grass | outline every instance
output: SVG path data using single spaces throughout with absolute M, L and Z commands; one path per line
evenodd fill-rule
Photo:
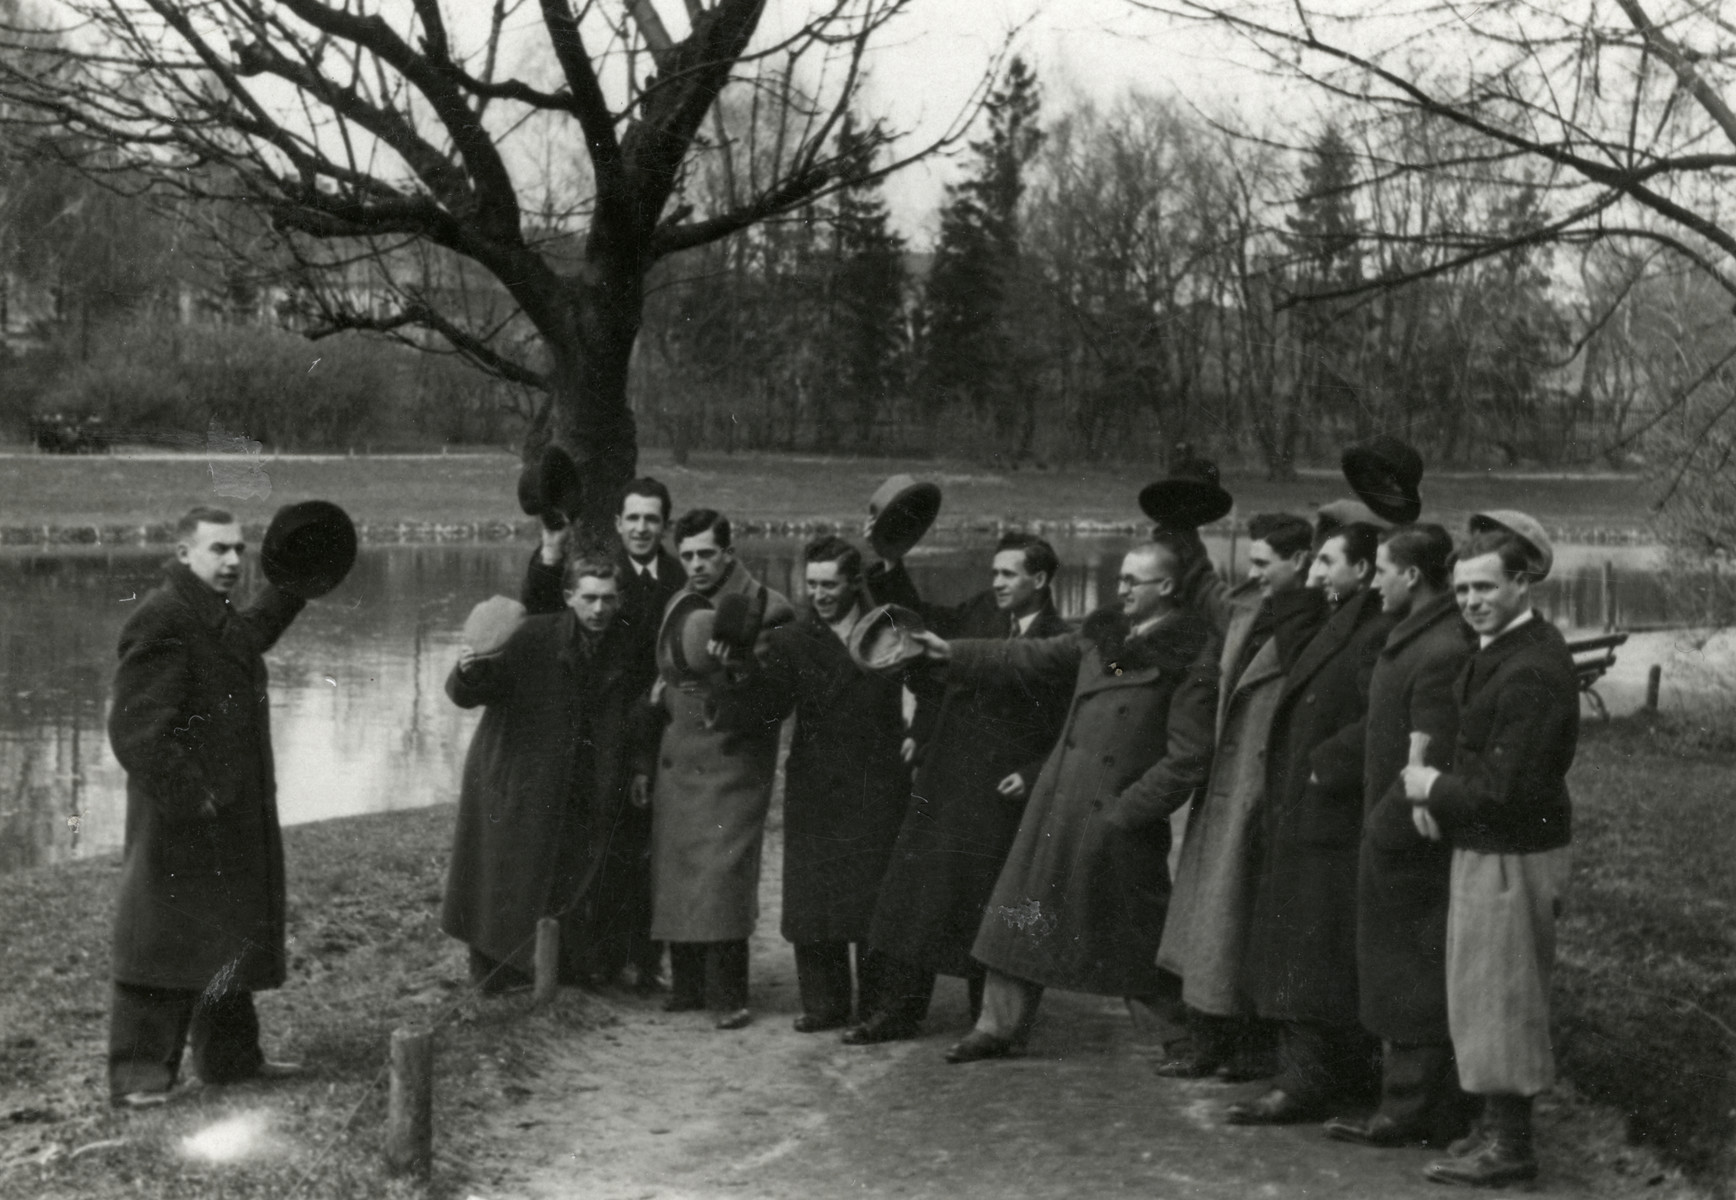
M 501 451 L 414 457 L 291 457 L 259 460 L 270 495 L 240 500 L 215 494 L 212 469 L 204 457 L 65 457 L 26 455 L 0 459 L 0 527 L 137 526 L 167 521 L 193 503 L 217 501 L 234 508 L 245 521 L 262 523 L 281 502 L 315 496 L 336 500 L 364 525 L 522 523 L 514 498 L 518 459 Z M 970 528 L 1005 522 L 1144 524 L 1135 499 L 1141 487 L 1162 472 L 1133 464 L 1019 471 L 941 459 L 924 462 L 770 454 L 694 454 L 687 466 L 675 467 L 664 450 L 646 450 L 640 468 L 670 483 L 678 508 L 709 505 L 752 527 L 777 532 L 821 522 L 849 527 L 860 523 L 870 493 L 890 474 L 906 470 L 941 483 L 946 492 L 941 527 Z M 1530 512 L 1551 529 L 1583 541 L 1646 539 L 1648 490 L 1641 478 L 1621 475 L 1514 475 L 1450 474 L 1425 480 L 1426 516 L 1456 528 L 1477 508 L 1517 508 Z M 1321 469 L 1285 485 L 1271 483 L 1255 472 L 1227 471 L 1224 483 L 1238 499 L 1238 513 L 1306 508 L 1349 493 L 1338 472 Z

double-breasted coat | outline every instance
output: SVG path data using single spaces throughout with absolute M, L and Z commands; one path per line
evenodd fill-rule
M 120 983 L 171 989 L 253 991 L 277 987 L 285 980 L 285 880 L 269 724 L 268 674 L 262 657 L 302 609 L 304 602 L 267 585 L 250 606 L 238 610 L 179 563 L 169 565 L 163 585 L 145 596 L 122 630 L 108 726 L 111 745 L 128 778 L 124 852 L 112 951 L 113 977 Z
M 1113 610 L 1092 614 L 1080 632 L 1042 640 L 954 641 L 950 670 L 969 678 L 1073 680 L 1073 694 L 1061 735 L 1038 778 L 973 946 L 974 957 L 994 971 L 1046 986 L 1105 995 L 1144 996 L 1162 987 L 1155 961 L 1168 895 L 1169 818 L 1205 783 L 1210 763 L 1217 688 L 1217 637 L 1206 616 L 1187 610 L 1171 613 L 1150 630 L 1130 638 L 1125 616 Z
M 1067 715 L 1071 679 L 969 679 L 955 673 L 945 676 L 918 670 L 907 681 L 918 700 L 911 731 L 916 743 L 916 765 L 909 806 L 898 834 L 871 927 L 870 942 L 878 950 L 933 972 L 970 977 L 982 972 L 971 954 L 985 907 L 1019 827 L 1026 799 L 1001 795 L 997 785 L 1011 773 L 1023 775 L 1028 795 Z M 946 638 L 1007 638 L 1013 631 L 1012 618 L 996 606 L 992 593 L 984 591 L 956 608 L 922 604 L 900 569 L 875 582 L 876 599 L 917 607 L 932 630 Z M 1067 625 L 1046 602 L 1019 640 L 1050 638 L 1067 632 Z
M 865 671 L 852 660 L 842 640 L 807 607 L 797 621 L 771 632 L 758 672 L 720 702 L 720 721 L 759 721 L 774 735 L 779 723 L 793 712 L 795 722 L 784 770 L 784 864 L 781 933 L 790 943 L 864 942 L 909 798 L 909 773 L 900 753 L 904 730 L 901 686 L 896 679 Z
M 1361 1024 L 1385 1040 L 1410 1044 L 1447 1043 L 1445 949 L 1451 849 L 1445 841 L 1431 841 L 1417 831 L 1400 776 L 1409 759 L 1410 736 L 1414 731 L 1430 735 L 1425 764 L 1447 770 L 1458 730 L 1458 705 L 1453 685 L 1476 645 L 1451 595 L 1442 595 L 1415 607 L 1392 630 L 1371 675 L 1366 730 L 1363 790 L 1365 809 L 1358 875 L 1357 954 Z
M 661 726 L 654 762 L 643 763 L 642 770 L 655 776 L 652 799 L 652 939 L 688 943 L 742 940 L 751 935 L 758 915 L 757 895 L 764 824 L 769 805 L 779 742 L 779 725 L 753 722 L 739 727 L 720 720 L 715 698 L 699 686 L 658 686 L 654 707 Z M 763 589 L 766 599 L 759 653 L 776 629 L 794 619 L 794 610 L 784 595 L 759 583 L 738 560 L 710 598 L 714 601 L 734 591 L 751 596 Z
M 1363 721 L 1374 664 L 1395 620 L 1382 612 L 1381 596 L 1365 588 L 1328 615 L 1320 591 L 1308 588 L 1273 600 L 1280 654 L 1288 663 L 1268 742 L 1266 798 L 1261 825 L 1261 854 L 1246 962 L 1247 985 L 1260 1017 L 1354 1028 L 1358 1023 L 1359 1002 L 1356 978 L 1356 887 L 1363 808 Z M 1312 608 L 1326 620 L 1310 638 L 1294 610 Z
M 466 754 L 441 929 L 494 959 L 531 972 L 536 921 L 545 915 L 563 915 L 563 935 L 589 951 L 605 936 L 611 915 L 592 902 L 616 894 L 615 877 L 634 866 L 614 839 L 627 806 L 637 702 L 651 686 L 651 666 L 636 654 L 632 633 L 615 625 L 591 642 L 571 611 L 529 617 L 498 652 L 453 669 L 445 684 L 449 697 L 461 707 L 487 706 Z

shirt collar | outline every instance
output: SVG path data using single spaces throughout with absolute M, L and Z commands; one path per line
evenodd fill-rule
M 1495 641 L 1527 623 L 1534 618 L 1534 610 L 1528 608 L 1518 615 L 1502 629 L 1491 635 L 1479 635 L 1479 649 L 1486 648 Z

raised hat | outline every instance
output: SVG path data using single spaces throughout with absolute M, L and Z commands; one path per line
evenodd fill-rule
M 529 515 L 540 517 L 548 528 L 557 528 L 576 517 L 583 505 L 584 493 L 583 480 L 573 459 L 562 447 L 552 443 L 545 447 L 539 457 L 526 463 L 521 470 L 517 486 L 517 494 L 521 509 Z
M 711 636 L 736 650 L 749 651 L 754 649 L 761 629 L 768 602 L 766 588 L 758 587 L 751 596 L 736 591 L 720 596 L 715 603 L 716 615 Z
M 1491 531 L 1503 531 L 1516 535 L 1527 547 L 1532 557 L 1532 569 L 1538 581 L 1548 577 L 1553 565 L 1553 544 L 1539 522 L 1528 514 L 1515 510 L 1492 510 L 1471 514 L 1467 527 L 1472 534 Z
M 353 522 L 345 511 L 329 501 L 311 500 L 281 507 L 272 518 L 261 545 L 261 566 L 268 580 L 280 590 L 305 600 L 323 596 L 340 584 L 353 566 L 357 553 L 357 536 Z
M 715 664 L 707 649 L 716 616 L 708 599 L 694 591 L 682 591 L 671 600 L 663 618 L 657 641 L 657 663 L 659 674 L 671 686 L 698 681 L 710 673 Z M 704 616 L 703 629 L 695 620 Z
M 913 610 L 894 604 L 880 606 L 863 615 L 852 627 L 846 641 L 847 650 L 854 661 L 864 669 L 876 672 L 896 672 L 908 664 L 925 656 L 926 650 L 911 635 L 926 628 L 921 616 Z
M 1353 491 L 1376 513 L 1394 524 L 1407 524 L 1414 521 L 1422 510 L 1419 487 L 1424 471 L 1422 456 L 1410 445 L 1396 438 L 1382 434 L 1367 442 L 1351 446 L 1344 450 L 1341 460 L 1343 472 Z
M 476 655 L 485 656 L 498 652 L 524 621 L 526 614 L 525 606 L 518 601 L 502 595 L 495 595 L 474 606 L 463 626 L 462 640 Z
M 1321 505 L 1317 510 L 1315 523 L 1316 539 L 1324 538 L 1349 525 L 1357 523 L 1369 524 L 1379 528 L 1387 528 L 1391 523 L 1360 501 L 1344 498 Z
M 866 534 L 875 553 L 883 559 L 894 560 L 901 558 L 920 541 L 932 525 L 941 507 L 942 493 L 938 485 L 917 480 L 909 474 L 898 474 L 887 479 L 869 500 L 869 521 Z
M 1233 508 L 1233 497 L 1220 485 L 1218 469 L 1210 460 L 1187 453 L 1172 466 L 1167 476 L 1146 486 L 1139 494 L 1138 502 L 1145 514 L 1162 529 L 1179 532 L 1196 529 L 1221 519 Z

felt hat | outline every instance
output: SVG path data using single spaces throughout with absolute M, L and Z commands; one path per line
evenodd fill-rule
M 918 481 L 906 473 L 888 478 L 869 500 L 869 521 L 866 534 L 876 554 L 888 561 L 900 559 L 924 536 L 933 523 L 941 507 L 942 493 L 936 484 Z
M 280 590 L 305 600 L 323 596 L 341 583 L 355 562 L 358 542 L 355 527 L 347 513 L 337 505 L 324 500 L 311 500 L 285 506 L 276 511 L 264 535 L 261 551 L 261 566 L 269 582 Z
M 1535 580 L 1540 581 L 1548 576 L 1553 566 L 1553 544 L 1539 522 L 1528 514 L 1514 510 L 1491 510 L 1472 514 L 1468 523 L 1469 532 L 1473 534 L 1492 531 L 1503 531 L 1515 535 L 1529 550 Z
M 529 515 L 540 517 L 548 528 L 557 528 L 575 518 L 583 505 L 584 495 L 583 480 L 572 457 L 560 446 L 550 443 L 537 459 L 525 463 L 520 473 L 517 486 L 518 500 L 522 510 Z
M 1328 537 L 1349 525 L 1359 523 L 1368 524 L 1380 529 L 1388 528 L 1391 523 L 1360 501 L 1344 498 L 1321 505 L 1316 511 L 1315 530 L 1317 540 Z
M 1406 524 L 1415 521 L 1421 510 L 1419 487 L 1424 471 L 1422 456 L 1410 445 L 1396 438 L 1383 434 L 1367 442 L 1350 446 L 1343 451 L 1341 462 L 1344 475 L 1353 490 L 1373 511 L 1394 524 Z
M 846 641 L 847 650 L 854 661 L 866 670 L 877 672 L 896 672 L 908 664 L 924 657 L 926 651 L 911 635 L 926 628 L 921 616 L 913 610 L 893 604 L 878 607 L 861 616 L 852 627 Z
M 754 649 L 762 626 L 768 602 L 767 590 L 763 586 L 755 589 L 751 596 L 738 592 L 732 592 L 719 597 L 715 603 L 715 618 L 710 638 L 724 643 L 735 650 L 746 652 Z
M 1145 514 L 1162 529 L 1179 532 L 1193 530 L 1221 519 L 1233 507 L 1233 497 L 1220 485 L 1218 469 L 1212 461 L 1189 453 L 1182 456 L 1166 477 L 1147 485 L 1139 494 L 1138 502 Z
M 526 608 L 518 601 L 502 595 L 496 595 L 479 603 L 472 609 L 463 626 L 462 642 L 480 657 L 498 652 L 525 620 Z
M 695 591 L 682 591 L 669 603 L 660 628 L 657 644 L 657 662 L 659 673 L 666 683 L 673 686 L 702 680 L 715 670 L 716 665 L 707 648 L 712 637 L 716 614 L 709 600 Z

